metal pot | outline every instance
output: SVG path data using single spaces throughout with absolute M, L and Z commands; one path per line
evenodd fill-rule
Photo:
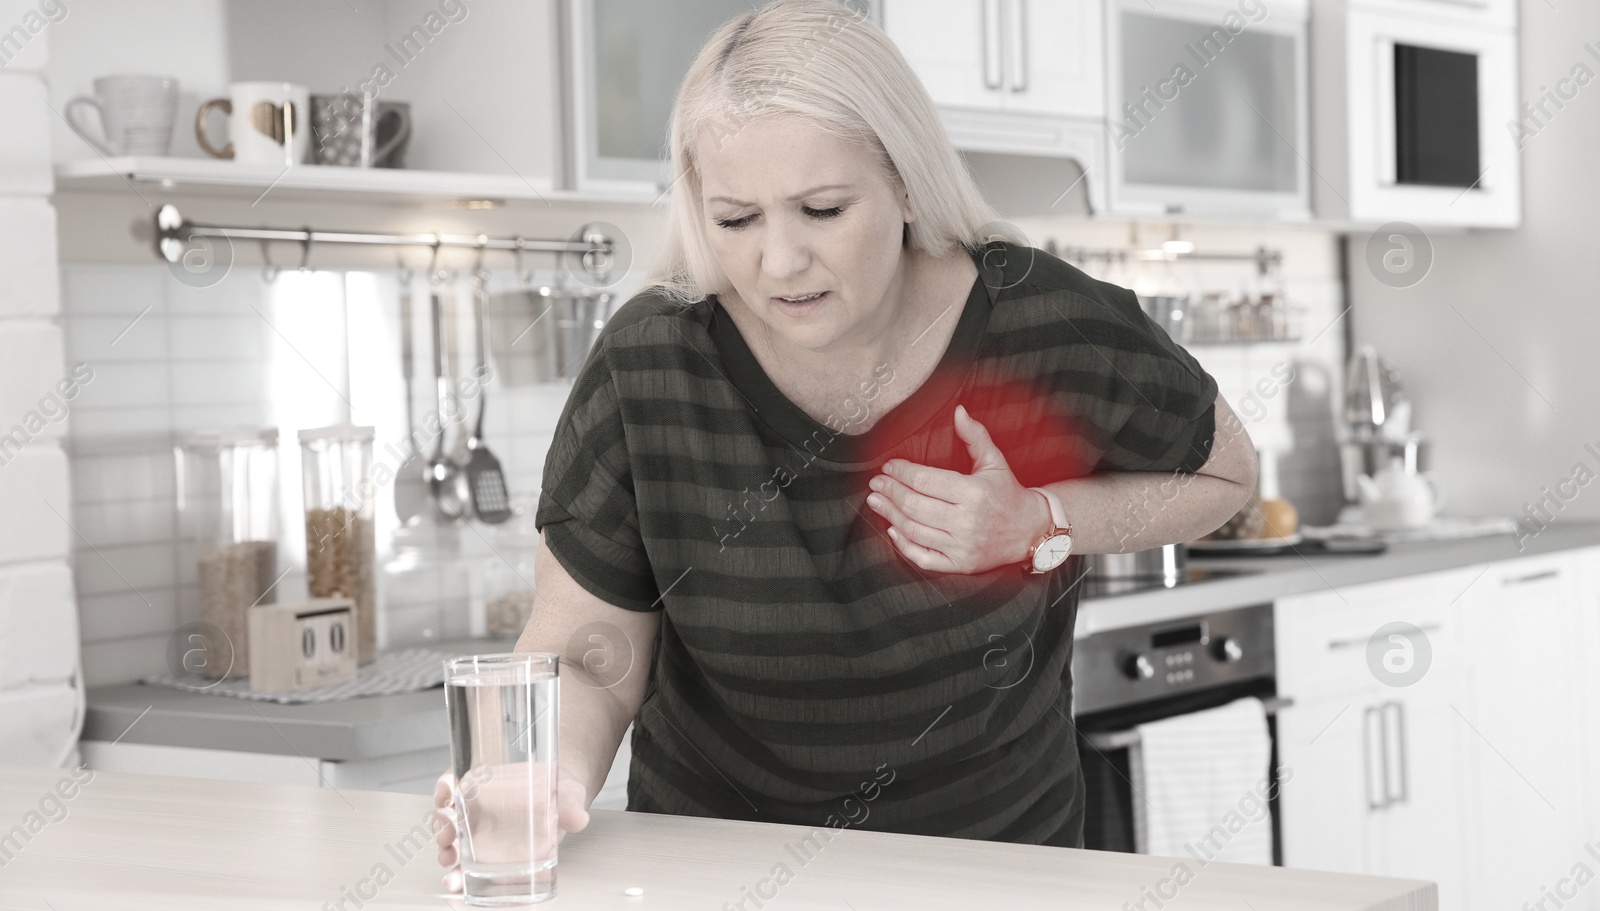
M 1431 468 L 1430 442 L 1420 433 L 1414 431 L 1403 441 L 1376 440 L 1365 442 L 1345 442 L 1340 444 L 1340 457 L 1343 495 L 1345 504 L 1357 504 L 1361 502 L 1358 476 L 1363 475 L 1374 477 L 1395 458 L 1399 458 L 1405 471 L 1411 474 L 1422 474 Z
M 1087 579 L 1154 579 L 1177 580 L 1185 576 L 1187 565 L 1187 544 L 1183 542 L 1126 553 L 1100 554 L 1087 555 L 1088 568 Z

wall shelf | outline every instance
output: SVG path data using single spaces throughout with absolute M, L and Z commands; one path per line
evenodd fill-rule
M 547 179 L 510 175 L 350 167 L 304 164 L 287 168 L 210 159 L 167 157 L 120 157 L 64 161 L 55 164 L 56 191 L 91 191 L 122 190 L 131 185 L 175 192 L 203 189 L 212 195 L 254 199 L 269 193 L 278 198 L 314 198 L 325 201 L 334 193 L 354 202 L 398 203 L 491 200 L 508 204 L 631 204 L 649 207 L 656 203 L 656 196 L 637 193 L 595 191 L 583 192 L 553 189 Z

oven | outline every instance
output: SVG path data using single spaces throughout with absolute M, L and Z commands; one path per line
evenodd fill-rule
M 1138 725 L 1224 705 L 1242 697 L 1259 697 L 1265 705 L 1271 749 L 1269 768 L 1261 771 L 1271 777 L 1268 804 L 1274 865 L 1282 865 L 1282 842 L 1279 816 L 1276 711 L 1292 703 L 1276 693 L 1272 605 L 1267 603 L 1209 613 L 1199 617 L 1102 631 L 1077 641 L 1072 664 L 1077 745 L 1086 785 L 1084 848 L 1148 854 L 1133 791 L 1134 767 L 1139 761 Z

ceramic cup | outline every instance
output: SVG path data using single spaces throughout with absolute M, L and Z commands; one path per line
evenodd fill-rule
M 309 94 L 306 87 L 286 82 L 243 82 L 230 84 L 227 98 L 213 98 L 203 103 L 197 111 L 195 128 L 198 141 L 204 150 L 215 157 L 251 164 L 274 164 L 286 167 L 304 162 L 310 147 L 309 110 Z M 212 144 L 206 134 L 207 116 L 214 107 L 228 115 L 228 144 L 219 150 Z
M 412 128 L 408 102 L 380 101 L 374 96 L 345 93 L 311 95 L 312 160 L 319 164 L 355 167 L 401 167 L 405 148 Z
M 159 75 L 114 75 L 94 79 L 94 94 L 75 97 L 67 103 L 64 113 L 70 127 L 92 146 L 107 156 L 165 156 L 170 149 L 178 95 L 178 82 L 175 78 Z M 100 128 L 92 131 L 79 115 L 90 107 L 98 113 Z

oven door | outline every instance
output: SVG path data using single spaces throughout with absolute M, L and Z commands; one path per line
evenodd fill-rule
M 1252 696 L 1262 699 L 1266 709 L 1271 749 L 1269 768 L 1272 776 L 1268 802 L 1272 836 L 1272 864 L 1282 866 L 1282 843 L 1280 827 L 1276 711 L 1293 703 L 1290 699 L 1276 696 L 1274 678 L 1264 677 L 1077 717 L 1077 745 L 1086 788 L 1084 847 L 1088 849 L 1148 854 L 1136 826 L 1130 753 L 1138 744 L 1137 725 L 1221 706 L 1243 697 Z

